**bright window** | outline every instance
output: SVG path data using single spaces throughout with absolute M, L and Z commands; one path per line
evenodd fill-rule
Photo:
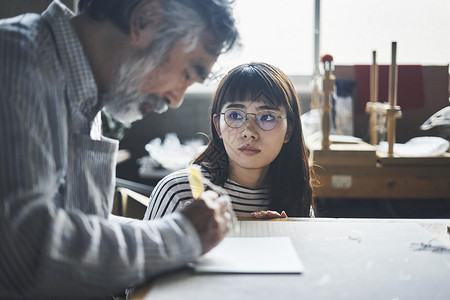
M 397 41 L 397 63 L 402 64 L 447 65 L 450 61 L 450 0 L 321 0 L 320 54 L 329 53 L 333 55 L 336 65 L 371 64 L 373 50 L 377 50 L 377 56 L 379 64 L 391 64 L 391 41 Z M 314 68 L 314 0 L 235 0 L 235 12 L 243 43 L 243 50 L 219 58 L 219 64 L 224 72 L 237 64 L 253 61 L 263 61 L 274 64 L 290 75 L 311 75 Z
M 372 51 L 377 50 L 377 59 L 380 64 L 391 64 L 391 41 L 397 41 L 397 63 L 402 64 L 447 65 L 450 61 L 450 1 L 446 0 L 321 0 L 321 49 L 332 54 L 338 64 L 370 64 L 372 60 Z
M 233 7 L 242 39 L 243 46 L 241 50 L 219 57 L 219 64 L 224 72 L 239 64 L 254 61 L 261 61 L 273 64 L 288 74 L 311 74 L 313 70 L 313 53 L 314 0 L 236 0 Z

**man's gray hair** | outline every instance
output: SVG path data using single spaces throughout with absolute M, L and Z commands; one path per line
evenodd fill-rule
M 235 24 L 235 20 L 232 14 L 232 0 L 149 0 L 152 1 L 159 1 L 160 12 L 158 12 L 161 19 L 152 45 L 165 48 L 157 51 L 168 53 L 168 49 L 176 43 L 181 42 L 188 47 L 195 47 L 199 40 L 204 39 L 205 32 L 209 32 L 212 36 L 212 41 L 208 44 L 204 45 L 206 50 L 215 55 L 228 51 L 235 45 L 239 43 L 239 36 Z M 79 13 L 87 13 L 92 17 L 96 19 L 108 18 L 125 33 L 130 34 L 130 18 L 132 10 L 143 0 L 79 0 Z

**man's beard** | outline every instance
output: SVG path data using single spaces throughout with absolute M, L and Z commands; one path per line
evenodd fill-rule
M 144 114 L 150 111 L 154 111 L 158 113 L 164 113 L 168 108 L 168 100 L 160 97 L 155 94 L 144 95 L 139 92 L 140 85 L 142 84 L 144 78 L 148 73 L 156 68 L 160 60 L 156 59 L 152 60 L 151 55 L 142 55 L 130 57 L 120 63 L 114 76 L 110 90 L 107 94 L 103 96 L 104 110 L 120 122 L 130 123 L 143 118 Z

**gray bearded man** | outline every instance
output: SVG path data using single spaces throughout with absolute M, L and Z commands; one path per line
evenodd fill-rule
M 186 88 L 196 82 L 204 82 L 220 54 L 233 48 L 238 38 L 229 2 L 225 0 L 79 0 L 79 14 L 75 16 L 57 0 L 42 15 L 28 14 L 0 21 L 0 203 L 0 299 L 36 299 L 105 298 L 163 272 L 181 267 L 217 245 L 230 228 L 230 217 L 224 197 L 212 191 L 205 192 L 196 203 L 182 211 L 155 221 L 132 220 L 111 215 L 118 142 L 101 136 L 100 112 L 103 108 L 119 120 L 129 122 L 138 120 L 151 111 L 161 112 L 181 105 Z

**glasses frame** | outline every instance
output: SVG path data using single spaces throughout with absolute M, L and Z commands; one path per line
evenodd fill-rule
M 265 131 L 269 131 L 273 129 L 277 126 L 278 122 L 278 119 L 287 119 L 287 116 L 278 116 L 278 114 L 274 112 L 270 112 L 272 113 L 276 116 L 276 120 L 275 124 L 272 128 L 268 129 L 265 129 L 260 126 L 259 120 L 256 116 L 260 113 L 248 113 L 245 111 L 241 109 L 237 108 L 230 108 L 223 111 L 225 112 L 220 113 L 220 115 L 224 115 L 224 120 L 227 126 L 228 126 L 235 129 L 239 128 L 246 124 L 248 120 L 248 115 L 252 115 L 255 116 L 255 122 L 260 129 Z M 225 115 L 229 110 L 236 111 L 241 111 L 245 117 L 245 121 L 239 126 L 232 126 L 228 123 L 226 118 Z M 265 110 L 261 112 L 267 111 L 271 111 L 269 110 Z

